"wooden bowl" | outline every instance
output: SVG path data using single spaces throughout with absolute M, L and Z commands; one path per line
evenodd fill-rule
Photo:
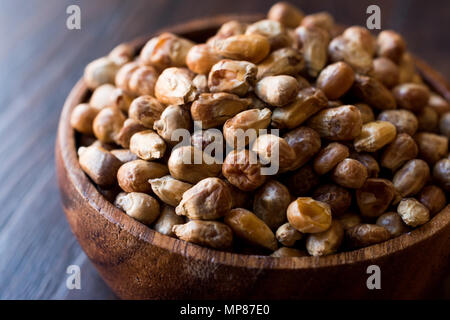
M 74 132 L 69 123 L 69 116 L 75 106 L 86 99 L 90 91 L 81 79 L 73 89 L 65 103 L 60 120 L 56 145 L 56 162 L 63 207 L 72 230 L 87 255 L 92 261 L 105 281 L 119 297 L 130 299 L 231 299 L 252 298 L 275 299 L 336 298 L 418 298 L 427 296 L 446 271 L 450 253 L 450 205 L 425 225 L 409 233 L 385 242 L 358 250 L 322 257 L 282 258 L 228 253 L 209 249 L 162 235 L 131 218 L 116 208 L 101 195 L 80 168 L 77 158 Z M 223 22 L 233 19 L 244 21 L 254 21 L 261 16 L 220 16 L 174 27 L 167 30 L 197 41 L 201 41 L 212 35 Z M 420 70 L 429 84 L 444 96 L 449 97 L 448 86 L 424 62 L 419 62 Z M 366 283 L 368 278 L 367 267 L 375 264 L 381 268 L 381 290 L 368 290 Z M 151 37 L 144 37 L 131 42 L 138 49 Z

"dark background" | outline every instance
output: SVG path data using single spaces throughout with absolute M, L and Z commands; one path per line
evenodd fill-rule
M 100 278 L 72 235 L 61 208 L 54 166 L 54 145 L 58 120 L 63 103 L 71 88 L 82 74 L 84 66 L 92 60 L 103 55 L 120 42 L 154 32 L 159 28 L 196 18 L 226 13 L 265 13 L 274 1 L 258 0 L 198 0 L 182 1 L 170 0 L 130 1 L 116 0 L 107 1 L 15 0 L 0 0 L 0 7 L 0 188 L 0 299 L 112 299 L 114 295 Z M 448 0 L 437 1 L 433 0 L 363 1 L 310 0 L 306 1 L 291 1 L 308 13 L 327 9 L 340 23 L 365 25 L 367 5 L 374 4 L 381 6 L 382 29 L 395 29 L 404 35 L 411 51 L 428 62 L 448 79 L 450 72 L 450 5 Z M 80 265 L 82 290 L 66 290 L 66 268 L 72 264 Z M 67 30 L 66 25 L 66 7 L 75 3 L 81 7 L 81 30 Z M 444 290 L 437 295 L 450 297 Z

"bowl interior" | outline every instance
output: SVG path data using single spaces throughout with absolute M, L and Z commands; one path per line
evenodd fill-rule
M 74 131 L 69 125 L 70 113 L 74 107 L 89 98 L 90 92 L 81 78 L 71 92 L 65 103 L 60 122 L 57 142 L 62 159 L 69 174 L 69 178 L 89 206 L 96 208 L 99 215 L 111 222 L 120 226 L 123 230 L 144 241 L 177 254 L 188 256 L 195 259 L 203 259 L 229 265 L 256 268 L 293 269 L 330 267 L 335 265 L 350 264 L 370 259 L 375 259 L 412 246 L 430 237 L 441 230 L 450 223 L 450 205 L 426 224 L 408 233 L 379 244 L 348 252 L 342 252 L 324 257 L 274 258 L 267 256 L 249 255 L 218 251 L 182 241 L 159 233 L 131 218 L 117 208 L 103 197 L 84 173 L 78 163 L 76 151 L 76 137 Z M 150 36 L 141 37 L 130 42 L 135 48 L 140 49 L 151 36 L 167 31 L 175 33 L 197 42 L 204 41 L 215 33 L 221 24 L 230 20 L 238 20 L 246 22 L 251 22 L 260 19 L 263 15 L 225 15 L 195 21 L 162 30 Z M 435 71 L 420 61 L 419 70 L 432 88 L 445 96 L 441 88 L 448 88 L 447 84 L 441 79 L 436 80 Z M 99 208 L 108 208 L 103 211 Z

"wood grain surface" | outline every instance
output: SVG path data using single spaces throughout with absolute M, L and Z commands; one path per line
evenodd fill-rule
M 217 1 L 206 0 L 178 1 L 174 0 L 130 1 L 111 0 L 107 1 L 62 1 L 58 0 L 34 1 L 1 0 L 0 7 L 1 48 L 0 53 L 1 72 L 0 77 L 0 135 L 2 139 L 0 146 L 0 201 L 1 205 L 0 226 L 0 299 L 115 299 L 114 295 L 103 282 L 78 245 L 69 228 L 61 208 L 54 168 L 54 147 L 57 124 L 62 105 L 69 91 L 82 74 L 83 68 L 88 62 L 106 53 L 117 44 L 166 26 L 196 18 L 223 13 L 242 13 L 265 12 L 273 1 L 251 0 L 241 1 L 237 0 Z M 392 28 L 404 34 L 411 51 L 448 77 L 450 73 L 449 10 L 448 1 L 350 1 L 330 1 L 293 1 L 308 13 L 326 9 L 336 16 L 336 21 L 347 24 L 364 24 L 366 17 L 365 10 L 369 4 L 377 3 L 381 8 L 383 29 Z M 66 28 L 66 7 L 71 4 L 77 4 L 81 7 L 82 29 L 71 31 Z M 67 267 L 73 264 L 81 266 L 82 290 L 70 290 L 66 289 Z M 443 287 L 435 297 L 450 297 Z

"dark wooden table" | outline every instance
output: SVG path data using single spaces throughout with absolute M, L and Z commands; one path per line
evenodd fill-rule
M 1 0 L 0 5 L 0 64 L 0 138 L 0 299 L 115 299 L 114 295 L 101 279 L 79 246 L 71 232 L 61 208 L 54 166 L 54 146 L 57 124 L 62 105 L 71 88 L 82 74 L 84 66 L 90 61 L 105 54 L 118 43 L 153 32 L 159 28 L 196 18 L 222 13 L 243 13 L 266 12 L 273 1 L 261 0 L 228 0 L 224 1 L 198 0 L 181 1 L 173 0 L 129 1 L 114 0 L 108 1 L 67 1 L 55 0 L 35 1 Z M 308 13 L 327 9 L 336 16 L 338 22 L 349 24 L 365 24 L 367 6 L 376 3 L 381 7 L 382 29 L 392 28 L 404 34 L 410 49 L 448 77 L 450 73 L 449 0 L 435 1 L 410 0 L 392 1 L 308 1 L 296 1 Z M 75 3 L 81 7 L 81 30 L 67 30 L 66 25 L 66 7 Z M 79 265 L 81 269 L 81 290 L 67 290 L 66 285 L 68 265 Z

